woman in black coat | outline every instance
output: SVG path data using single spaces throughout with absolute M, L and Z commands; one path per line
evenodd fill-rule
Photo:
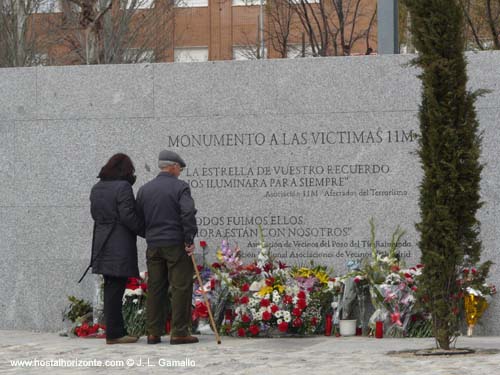
M 136 178 L 134 174 L 135 170 L 132 162 L 126 154 L 115 154 L 102 168 L 98 176 L 101 180 L 93 186 L 90 196 L 92 218 L 95 222 L 94 236 L 92 246 L 92 273 L 104 275 L 104 311 L 106 323 L 106 344 L 129 343 L 136 342 L 139 338 L 128 336 L 124 326 L 122 311 L 122 300 L 128 277 L 139 277 L 137 253 L 136 235 L 144 235 L 144 226 L 142 221 L 136 213 L 135 200 L 132 188 Z

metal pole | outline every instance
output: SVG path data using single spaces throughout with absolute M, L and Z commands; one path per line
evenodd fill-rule
M 378 11 L 378 54 L 399 54 L 398 19 L 398 0 L 378 0 L 377 13 Z
M 259 22 L 260 42 L 260 47 L 259 45 L 260 51 L 260 58 L 264 58 L 265 49 L 264 34 L 264 11 L 263 13 L 264 6 L 263 1 L 265 0 L 260 0 L 260 9 Z

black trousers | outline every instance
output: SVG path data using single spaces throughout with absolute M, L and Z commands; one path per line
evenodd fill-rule
M 124 277 L 117 277 L 104 275 L 104 312 L 106 324 L 106 337 L 109 339 L 116 339 L 127 335 L 122 314 L 122 300 L 127 282 L 128 278 Z

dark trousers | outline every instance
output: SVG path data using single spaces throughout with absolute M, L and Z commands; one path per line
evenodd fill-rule
M 191 318 L 192 294 L 194 270 L 191 259 L 187 254 L 183 245 L 172 246 L 156 248 L 148 248 L 146 254 L 148 274 L 147 319 L 147 330 L 150 335 L 161 336 L 164 331 L 168 301 L 168 290 L 170 287 L 172 316 L 171 325 L 171 336 L 186 336 L 190 335 L 191 327 Z
M 104 311 L 106 326 L 106 337 L 109 339 L 116 339 L 127 335 L 124 325 L 124 322 L 122 312 L 122 301 L 128 277 L 116 277 L 104 275 Z

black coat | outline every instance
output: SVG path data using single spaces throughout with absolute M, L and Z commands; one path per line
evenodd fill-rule
M 121 180 L 112 181 L 101 181 L 92 187 L 90 196 L 92 217 L 95 222 L 95 231 L 92 246 L 92 257 L 93 261 L 92 268 L 93 273 L 119 277 L 139 277 L 137 253 L 136 234 L 143 235 L 144 229 L 143 223 L 136 212 L 135 201 L 132 188 L 129 182 Z

